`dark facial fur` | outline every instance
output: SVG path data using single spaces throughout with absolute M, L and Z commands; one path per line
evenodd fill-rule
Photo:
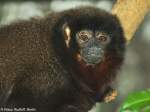
M 50 14 L 45 18 L 34 19 L 27 21 L 22 21 L 5 26 L 0 27 L 0 107 L 27 107 L 36 108 L 38 112 L 88 112 L 97 101 L 102 101 L 108 90 L 108 88 L 115 77 L 117 71 L 120 67 L 122 63 L 125 49 L 125 40 L 121 26 L 117 18 L 114 16 L 100 9 L 91 7 L 85 7 L 83 8 L 78 8 Z M 79 43 L 77 34 L 84 30 L 89 30 L 89 40 L 84 43 Z M 68 26 L 70 30 L 70 39 L 66 45 L 66 36 L 64 32 L 65 28 L 64 26 Z M 103 38 L 99 39 L 103 34 L 109 40 L 104 42 Z M 81 60 L 78 59 L 77 55 L 81 55 Z

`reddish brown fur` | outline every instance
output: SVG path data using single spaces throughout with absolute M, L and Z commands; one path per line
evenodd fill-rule
M 115 77 L 116 71 L 122 62 L 122 59 L 119 59 L 112 55 L 106 55 L 105 58 L 102 63 L 98 64 L 94 66 L 90 66 L 86 65 L 84 61 L 82 60 L 78 61 L 78 66 L 76 66 L 76 70 L 78 71 L 79 78 L 80 76 L 92 89 L 93 90 L 96 92 L 97 92 L 101 91 L 102 87 L 106 84 L 107 84 L 111 83 L 112 79 L 116 78 Z

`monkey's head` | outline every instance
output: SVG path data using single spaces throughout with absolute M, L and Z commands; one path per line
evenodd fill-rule
M 71 72 L 76 78 L 74 78 L 82 82 L 87 85 L 91 89 L 99 93 L 103 87 L 103 86 L 107 85 L 115 78 L 116 72 L 120 67 L 122 64 L 124 58 L 125 46 L 125 39 L 121 25 L 117 17 L 116 16 L 97 8 L 89 7 L 84 7 L 82 8 L 72 9 L 62 12 L 61 11 L 58 15 L 59 17 L 55 25 L 52 30 L 53 30 L 53 43 L 55 50 L 57 58 L 67 69 L 68 70 L 70 70 L 69 73 Z M 86 89 L 84 86 L 82 87 Z
M 71 55 L 73 55 L 78 61 L 82 61 L 83 62 L 87 65 L 96 65 L 103 62 L 104 61 L 106 56 L 111 52 L 112 54 L 117 56 L 120 57 L 122 56 L 122 52 L 124 52 L 125 40 L 121 26 L 118 20 L 115 16 L 108 13 L 102 10 L 95 8 L 83 8 L 79 9 L 70 10 L 71 13 L 68 13 L 69 11 L 64 12 L 61 22 L 63 37 L 64 38 L 66 47 Z

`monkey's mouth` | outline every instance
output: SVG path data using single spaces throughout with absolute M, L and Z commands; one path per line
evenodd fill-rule
M 99 64 L 102 60 L 102 58 L 97 56 L 86 56 L 88 57 L 83 57 L 84 62 L 88 65 L 94 65 Z

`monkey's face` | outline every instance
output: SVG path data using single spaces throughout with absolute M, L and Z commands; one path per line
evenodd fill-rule
M 71 30 L 69 27 L 65 27 L 66 41 L 65 40 L 68 49 L 73 52 L 70 53 L 76 55 L 77 60 L 79 61 L 83 60 L 86 65 L 95 65 L 100 63 L 104 60 L 105 54 L 106 49 L 109 44 L 111 40 L 111 36 L 105 32 L 102 31 L 97 29 L 94 30 L 89 28 L 89 29 L 84 28 L 76 31 L 77 32 L 72 33 L 74 35 L 71 35 Z
M 115 16 L 107 14 L 106 15 L 102 13 L 102 15 L 99 13 L 98 12 L 96 17 L 95 15 L 92 16 L 86 13 L 78 17 L 71 18 L 70 17 L 66 23 L 66 21 L 61 25 L 63 26 L 61 31 L 63 31 L 63 40 L 65 37 L 65 43 L 64 47 L 66 48 L 68 53 L 69 53 L 69 57 L 75 61 L 77 60 L 79 63 L 89 65 L 95 65 L 104 63 L 107 60 L 117 58 L 123 58 L 125 47 L 125 39 L 124 37 L 122 28 L 118 20 Z
M 83 60 L 87 65 L 94 65 L 100 63 L 104 58 L 105 49 L 107 45 L 107 43 L 108 45 L 111 39 L 106 33 L 96 30 L 98 31 L 95 31 L 86 29 L 84 30 L 80 30 L 80 31 L 76 33 L 76 41 L 78 45 L 79 49 L 79 54 Z

